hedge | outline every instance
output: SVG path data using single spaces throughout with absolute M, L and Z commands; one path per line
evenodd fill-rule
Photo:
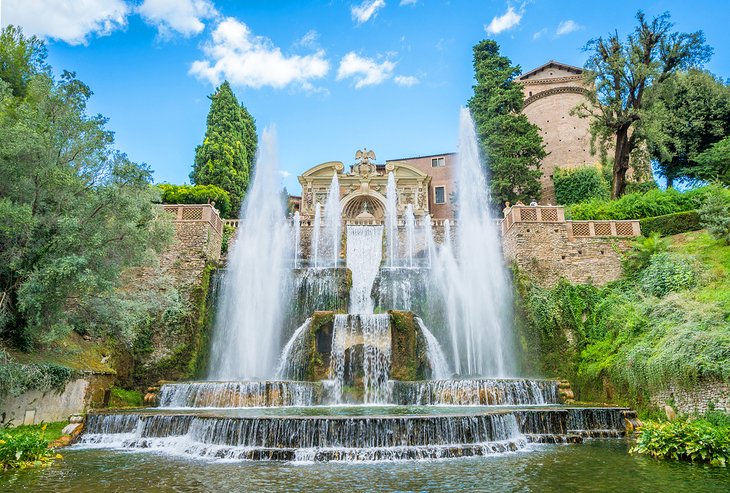
M 652 233 L 656 232 L 664 236 L 668 236 L 686 232 L 699 230 L 703 228 L 701 224 L 700 216 L 697 210 L 682 212 L 653 217 L 645 218 L 640 220 L 641 231 L 643 235 L 647 236 Z
M 567 205 L 586 201 L 592 199 L 606 200 L 610 198 L 610 186 L 598 168 L 594 166 L 584 166 L 572 169 L 556 169 L 553 175 L 553 179 L 557 203 L 561 205 Z
M 231 203 L 230 196 L 228 192 L 214 185 L 183 185 L 161 184 L 156 186 L 160 189 L 162 196 L 162 202 L 172 204 L 205 204 L 211 202 L 215 202 L 215 206 L 219 211 L 222 217 L 229 217 Z
M 643 193 L 634 193 L 625 195 L 616 200 L 602 200 L 594 199 L 584 202 L 571 205 L 566 208 L 566 215 L 572 220 L 620 220 L 648 218 L 681 212 L 693 211 L 700 208 L 710 191 L 710 187 L 701 187 L 684 192 L 680 192 L 675 189 L 662 190 L 656 189 Z

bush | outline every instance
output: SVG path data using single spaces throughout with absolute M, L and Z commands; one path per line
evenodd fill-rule
M 11 359 L 4 351 L 0 349 L 0 396 L 7 395 L 18 396 L 30 390 L 37 390 L 43 392 L 63 389 L 65 385 L 73 376 L 73 371 L 67 367 L 51 363 L 27 364 L 21 364 Z
M 708 463 L 713 465 L 724 466 L 730 461 L 730 428 L 723 426 L 715 426 L 711 423 L 703 419 L 682 419 L 665 423 L 647 422 L 641 429 L 635 446 L 631 449 L 632 453 L 646 454 L 659 459 L 669 459 Z
M 160 189 L 162 196 L 162 202 L 172 204 L 205 204 L 211 202 L 215 202 L 215 206 L 219 211 L 222 217 L 229 217 L 231 203 L 230 196 L 228 192 L 214 185 L 183 185 L 161 184 L 156 186 Z
M 657 233 L 663 236 L 668 236 L 702 229 L 703 225 L 701 223 L 699 211 L 688 211 L 641 219 L 640 224 L 642 234 L 646 235 Z
M 619 199 L 611 201 L 594 199 L 569 206 L 566 211 L 572 220 L 617 220 L 640 219 L 696 210 L 700 208 L 711 191 L 710 187 L 702 187 L 684 192 L 680 192 L 675 189 L 662 190 L 654 189 L 644 193 L 634 193 L 625 195 Z
M 558 204 L 567 205 L 586 201 L 592 199 L 606 200 L 610 198 L 610 188 L 609 184 L 603 176 L 600 170 L 594 166 L 584 166 L 572 169 L 556 169 L 553 178 L 556 196 Z
M 699 212 L 702 226 L 706 227 L 712 236 L 718 239 L 724 240 L 728 244 L 730 244 L 730 197 L 727 190 L 717 186 L 713 186 L 707 199 Z
M 640 282 L 642 289 L 651 294 L 658 297 L 662 297 L 671 292 L 679 291 L 690 288 L 695 284 L 696 280 L 695 272 L 686 260 L 666 252 L 662 252 L 654 255 L 650 259 L 648 267 L 642 272 Z
M 624 268 L 627 273 L 631 274 L 646 267 L 649 263 L 651 259 L 655 254 L 668 251 L 669 247 L 669 243 L 667 239 L 662 239 L 659 233 L 655 232 L 648 235 L 640 237 L 635 241 L 631 251 L 628 253 Z
M 0 429 L 0 470 L 5 470 L 15 468 L 41 467 L 49 465 L 57 458 L 62 458 L 52 450 L 48 448 L 50 440 L 45 436 L 46 425 L 38 426 L 23 426 L 15 428 L 7 427 Z

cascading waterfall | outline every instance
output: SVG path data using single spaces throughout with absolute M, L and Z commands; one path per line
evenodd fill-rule
M 304 363 L 303 359 L 307 357 L 307 332 L 311 326 L 311 318 L 308 318 L 294 333 L 283 349 L 280 362 L 276 372 L 277 378 L 301 380 L 303 376 L 301 372 L 304 367 Z
M 395 178 L 392 170 L 388 175 L 386 191 L 385 216 L 386 239 L 387 249 L 387 263 L 389 267 L 395 267 L 398 256 L 398 239 L 397 192 Z
M 433 334 L 428 329 L 420 318 L 416 317 L 416 321 L 426 341 L 427 347 L 427 358 L 428 358 L 432 373 L 431 377 L 438 380 L 450 378 L 451 374 L 447 361 L 440 344 Z
M 454 370 L 459 374 L 501 377 L 512 375 L 514 371 L 514 360 L 511 339 L 511 288 L 504 266 L 497 227 L 490 213 L 489 202 L 489 185 L 482 169 L 473 122 L 468 110 L 462 108 L 460 118 L 460 131 L 456 181 L 458 202 L 456 238 L 453 247 L 447 242 L 441 250 L 439 256 L 439 266 L 433 269 L 433 282 L 441 291 L 451 338 Z
M 383 226 L 363 226 L 347 225 L 347 247 L 346 264 L 352 273 L 352 283 L 349 313 L 362 313 L 366 314 L 373 313 L 374 303 L 371 294 L 372 286 L 377 275 L 382 257 L 382 242 Z
M 262 136 L 252 184 L 241 209 L 241 221 L 237 234 L 237 239 L 229 256 L 229 268 L 218 308 L 212 353 L 216 355 L 211 361 L 209 374 L 212 379 L 227 380 L 254 378 L 269 378 L 273 375 L 282 344 L 283 315 L 290 296 L 286 293 L 288 270 L 291 260 L 291 237 L 284 206 L 278 194 L 271 192 L 279 188 L 277 169 L 276 139 L 272 130 L 265 130 Z
M 561 405 L 567 386 L 557 380 L 497 378 L 513 374 L 509 327 L 510 287 L 503 266 L 494 220 L 489 215 L 488 185 L 480 166 L 473 126 L 468 112 L 462 109 L 457 176 L 458 223 L 444 222 L 444 241 L 437 247 L 429 214 L 416 220 L 413 204 L 407 204 L 399 226 L 395 175 L 388 173 L 384 226 L 347 225 L 346 269 L 339 262 L 342 237 L 339 178 L 334 172 L 325 204 L 315 203 L 309 263 L 301 257 L 301 218 L 298 212 L 288 222 L 277 192 L 275 143 L 271 131 L 263 134 L 254 179 L 242 209 L 238 238 L 232 249 L 219 303 L 211 357 L 210 378 L 221 381 L 164 383 L 158 394 L 159 409 L 90 412 L 78 446 L 153 450 L 187 456 L 235 460 L 356 461 L 451 458 L 513 452 L 531 443 L 578 443 L 585 437 L 617 437 L 626 434 L 624 422 L 636 420 L 635 412 L 622 408 L 580 408 Z M 420 316 L 435 330 L 432 334 Z

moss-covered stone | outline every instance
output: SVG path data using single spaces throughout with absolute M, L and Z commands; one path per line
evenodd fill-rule
M 320 381 L 328 378 L 334 322 L 334 311 L 318 311 L 313 313 L 308 335 L 309 347 L 309 355 L 307 366 L 304 370 L 305 380 L 312 381 Z
M 428 361 L 426 341 L 418 328 L 413 312 L 392 310 L 388 312 L 391 318 L 391 336 L 392 344 L 391 367 L 391 379 L 403 381 L 410 381 L 428 379 L 431 373 L 431 369 Z

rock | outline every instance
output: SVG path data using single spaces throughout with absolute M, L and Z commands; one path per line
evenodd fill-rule
M 65 435 L 73 435 L 78 429 L 82 427 L 82 423 L 71 423 L 67 425 L 62 429 L 62 434 Z
M 157 394 L 155 393 L 149 393 L 145 394 L 144 399 L 143 399 L 145 404 L 150 404 L 155 405 L 157 400 Z
M 677 417 L 675 410 L 670 406 L 665 404 L 664 409 L 664 410 L 668 420 L 672 421 L 673 420 Z
M 69 418 L 69 422 L 72 423 L 83 423 L 85 419 L 83 415 L 77 414 L 73 415 L 70 415 Z
M 82 336 L 85 341 L 91 341 L 92 339 L 92 337 L 91 336 L 87 334 Z

